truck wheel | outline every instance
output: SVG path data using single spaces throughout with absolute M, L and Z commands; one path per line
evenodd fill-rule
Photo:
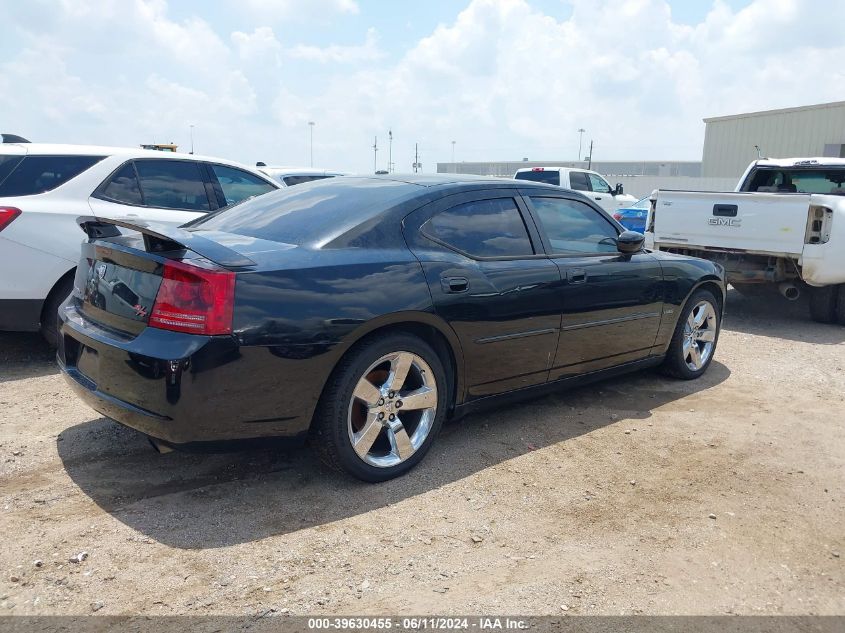
M 837 297 L 836 318 L 837 322 L 842 325 L 845 325 L 845 284 L 840 284 L 838 287 Z
M 720 330 L 720 312 L 719 305 L 714 295 L 707 290 L 702 289 L 695 292 L 687 301 L 679 318 L 662 367 L 663 372 L 671 376 L 687 380 L 695 379 L 704 374 L 712 360 L 716 347 Z
M 837 320 L 837 304 L 842 302 L 837 299 L 845 293 L 840 292 L 839 286 L 835 285 L 820 287 L 809 287 L 809 296 L 810 316 L 814 321 L 822 323 L 835 323 Z

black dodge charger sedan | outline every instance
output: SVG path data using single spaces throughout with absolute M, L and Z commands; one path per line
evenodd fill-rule
M 341 177 L 305 184 L 255 198 L 179 228 L 90 217 L 78 218 L 89 239 L 83 246 L 73 293 L 60 309 L 58 363 L 73 388 L 94 410 L 147 434 L 158 448 L 197 448 L 209 442 L 278 437 L 310 441 L 326 462 L 368 482 L 386 480 L 408 471 L 426 455 L 444 420 L 497 400 L 657 365 L 681 379 L 695 379 L 706 371 L 716 348 L 725 296 L 724 270 L 709 261 L 643 250 L 643 235 L 626 231 L 584 195 L 549 185 L 457 175 Z

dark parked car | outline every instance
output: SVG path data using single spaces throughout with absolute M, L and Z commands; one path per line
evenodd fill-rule
M 267 194 L 181 227 L 141 226 L 91 217 L 78 219 L 90 238 L 83 246 L 74 292 L 60 309 L 59 365 L 76 392 L 96 410 L 151 437 L 157 446 L 189 448 L 200 442 L 275 437 L 303 440 L 307 435 L 326 462 L 367 481 L 387 480 L 409 470 L 425 456 L 443 421 L 505 396 L 523 396 L 551 386 L 571 385 L 658 364 L 679 378 L 695 379 L 707 370 L 717 343 L 725 293 L 723 268 L 705 260 L 642 250 L 643 235 L 625 231 L 593 202 L 578 193 L 545 184 L 447 175 L 327 179 Z

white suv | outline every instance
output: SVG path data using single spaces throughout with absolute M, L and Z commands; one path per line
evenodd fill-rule
M 56 308 L 70 293 L 84 235 L 74 220 L 82 214 L 180 225 L 215 210 L 279 188 L 273 179 L 248 167 L 226 160 L 192 155 L 131 148 L 17 143 L 1 143 L 0 148 L 0 330 L 35 331 L 39 328 L 49 343 L 55 343 Z
M 262 162 L 258 162 L 255 167 L 260 171 L 271 177 L 285 187 L 322 179 L 346 175 L 344 172 L 305 167 L 291 167 L 269 166 Z

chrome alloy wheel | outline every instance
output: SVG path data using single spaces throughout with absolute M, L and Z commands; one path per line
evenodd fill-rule
M 717 318 L 715 308 L 709 301 L 700 301 L 691 311 L 685 324 L 683 335 L 683 349 L 684 361 L 689 369 L 693 371 L 698 371 L 706 364 L 712 353 L 716 339 Z
M 348 410 L 348 433 L 353 449 L 365 463 L 378 467 L 391 467 L 406 461 L 422 446 L 430 432 L 437 412 L 438 394 L 435 376 L 428 364 L 418 355 L 404 350 L 382 356 L 370 366 L 356 384 Z

